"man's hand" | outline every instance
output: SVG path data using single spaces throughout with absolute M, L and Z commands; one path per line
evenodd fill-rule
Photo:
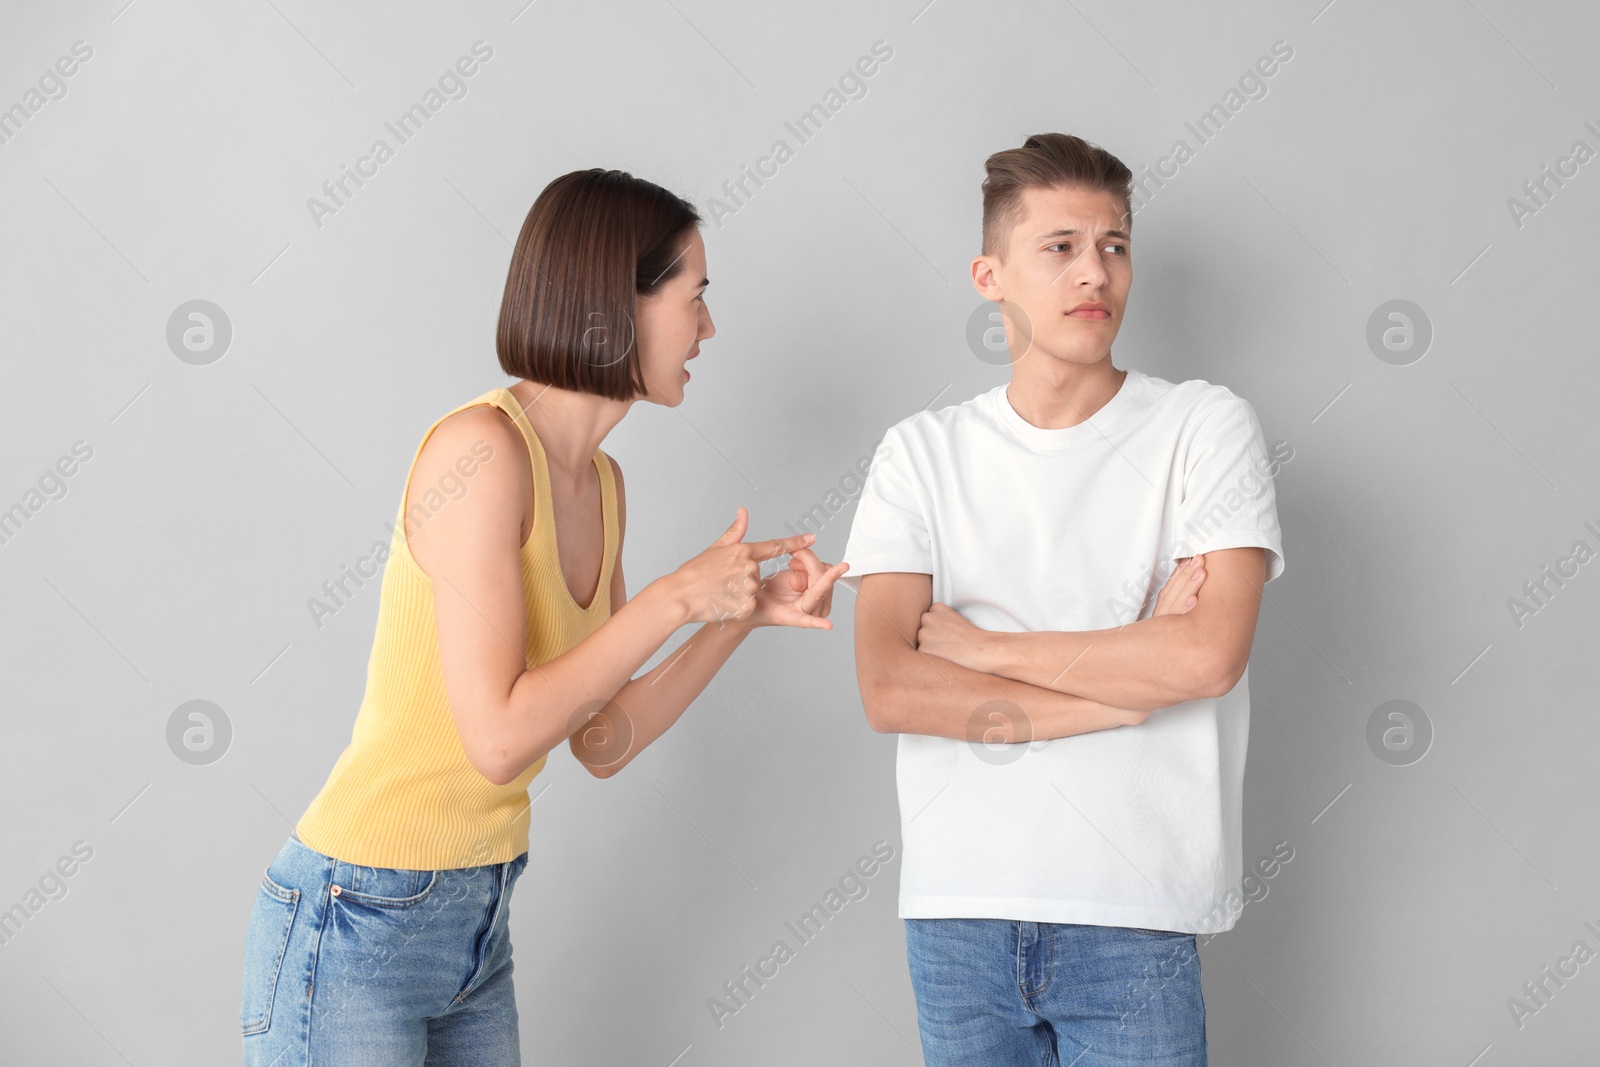
M 1152 617 L 1170 614 L 1185 614 L 1198 603 L 1197 594 L 1205 578 L 1204 558 L 1203 554 L 1182 559 L 1158 594 Z
M 971 670 L 989 673 L 988 661 L 985 654 L 989 651 L 992 633 L 971 623 L 955 609 L 945 604 L 934 602 L 922 615 L 915 642 L 918 651 L 944 658 Z

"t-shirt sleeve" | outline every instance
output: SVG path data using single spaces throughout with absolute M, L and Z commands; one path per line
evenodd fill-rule
M 1177 515 L 1176 541 L 1168 558 L 1174 560 L 1201 553 L 1229 548 L 1259 546 L 1267 551 L 1267 582 L 1283 573 L 1282 537 L 1276 509 L 1274 476 L 1280 464 L 1268 455 L 1261 427 L 1251 404 L 1232 393 L 1203 419 L 1189 445 L 1185 459 L 1183 492 Z
M 839 581 L 858 592 L 860 578 L 871 573 L 890 572 L 933 573 L 927 512 L 923 504 L 925 496 L 898 424 L 886 433 L 867 476 L 852 523 L 844 558 L 851 568 Z

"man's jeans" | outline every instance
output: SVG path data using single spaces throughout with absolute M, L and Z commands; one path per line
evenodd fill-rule
M 910 974 L 916 997 L 924 1056 L 927 1067 L 1022 1067 L 1123 1067 L 1127 1066 L 1204 1067 L 1207 1063 L 1203 996 L 1195 935 L 1133 928 L 975 918 L 905 919 Z

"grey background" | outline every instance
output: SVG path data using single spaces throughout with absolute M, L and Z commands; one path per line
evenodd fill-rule
M 1600 867 L 1594 846 L 1598 564 L 1586 565 L 1519 629 L 1506 602 L 1600 524 L 1593 421 L 1600 164 L 1591 162 L 1519 227 L 1506 201 L 1600 123 L 1594 7 L 1572 3 L 974 3 L 969 0 L 760 5 L 691 0 L 444 4 L 8 4 L 0 40 L 0 106 L 10 106 L 78 39 L 95 52 L 0 153 L 0 307 L 5 337 L 0 509 L 17 505 L 79 440 L 94 453 L 0 550 L 7 716 L 0 756 L 0 910 L 15 904 L 80 839 L 94 855 L 0 952 L 0 1058 L 9 1063 L 180 1065 L 235 1062 L 242 934 L 259 877 L 350 735 L 377 613 L 376 580 L 317 628 L 305 603 L 388 532 L 408 462 L 428 422 L 504 380 L 491 347 L 510 241 L 544 183 L 578 166 L 618 167 L 669 186 L 703 206 L 881 39 L 895 55 L 737 214 L 705 229 L 715 324 L 680 410 L 639 406 L 605 442 L 628 474 L 630 592 L 707 546 L 746 505 L 755 537 L 774 536 L 818 502 L 894 420 L 1005 380 L 966 346 L 983 158 L 1038 131 L 1074 131 L 1140 167 L 1156 160 L 1279 39 L 1295 54 L 1137 213 L 1134 289 L 1113 362 L 1168 378 L 1220 381 L 1253 402 L 1269 441 L 1294 448 L 1276 480 L 1288 572 L 1266 589 L 1250 677 L 1254 716 L 1245 798 L 1246 863 L 1286 840 L 1296 855 L 1202 955 L 1213 1064 L 1568 1064 L 1594 1061 L 1600 965 L 1587 965 L 1519 1030 L 1506 1001 L 1600 926 Z M 853 594 L 839 592 L 833 632 L 757 631 L 676 728 L 615 780 L 593 781 L 562 751 L 535 784 L 533 859 L 515 898 L 514 936 L 525 1061 L 531 1064 L 918 1064 L 894 862 L 720 1031 L 705 1004 L 880 838 L 899 847 L 892 738 L 865 726 L 850 652 Z M 335 216 L 314 227 L 306 203 L 480 38 L 495 55 Z M 164 339 L 169 315 L 194 298 L 216 302 L 232 322 L 232 346 L 209 366 L 178 360 Z M 1394 767 L 1367 747 L 1368 717 L 1389 699 L 1415 701 L 1435 731 L 1426 759 Z M 167 748 L 167 719 L 189 699 L 215 701 L 233 726 L 223 759 L 191 766 Z M 1424 357 L 1396 367 L 1368 347 L 1368 318 L 1394 298 L 1416 303 L 1435 333 Z M 853 504 L 822 530 L 823 558 L 842 554 Z

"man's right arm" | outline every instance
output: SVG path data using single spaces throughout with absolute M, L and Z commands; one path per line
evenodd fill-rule
M 860 577 L 855 612 L 855 653 L 858 683 L 868 722 L 877 732 L 924 734 L 968 741 L 1015 742 L 1055 738 L 1141 723 L 1150 712 L 1116 708 L 1088 699 L 973 670 L 943 658 L 918 651 L 914 645 L 922 616 L 931 607 L 932 576 L 924 573 L 880 572 Z M 1012 724 L 1010 716 L 987 716 L 978 709 L 992 701 L 1006 701 L 1019 707 L 1023 720 Z M 1010 723 L 1009 737 L 985 736 L 999 722 Z

